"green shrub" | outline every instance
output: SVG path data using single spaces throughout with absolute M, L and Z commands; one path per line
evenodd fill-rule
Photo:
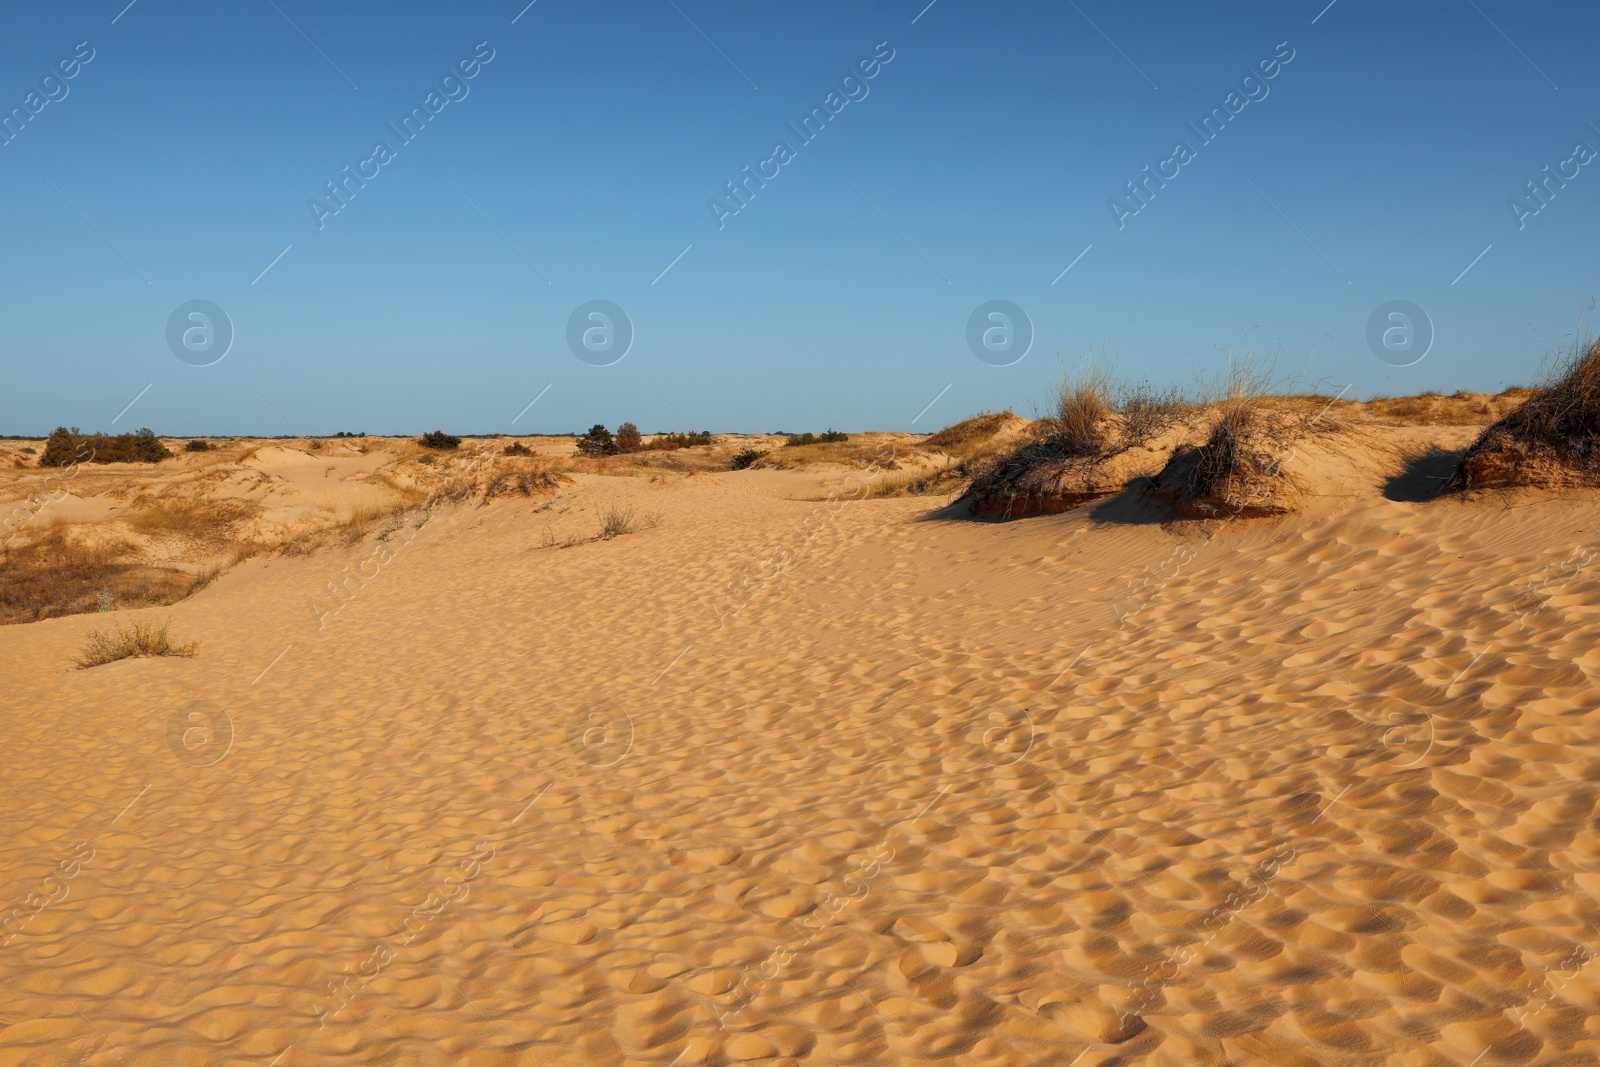
M 590 456 L 603 456 L 616 454 L 618 449 L 615 439 L 603 424 L 594 424 L 587 433 L 578 438 L 577 449 L 579 454 Z
M 458 448 L 462 442 L 460 437 L 447 434 L 439 430 L 424 434 L 417 442 L 424 447 L 437 450 L 453 450 Z
M 764 450 L 751 448 L 740 451 L 732 458 L 731 470 L 742 470 L 750 467 L 767 454 Z

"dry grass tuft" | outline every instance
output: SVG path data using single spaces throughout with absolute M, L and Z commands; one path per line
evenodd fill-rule
M 1570 354 L 1556 364 L 1544 387 L 1534 390 L 1522 404 L 1490 425 L 1464 455 L 1458 469 L 1442 489 L 1443 493 L 1477 489 L 1522 487 L 1561 488 L 1600 485 L 1600 340 L 1574 346 Z
M 159 625 L 135 620 L 128 628 L 116 623 L 110 631 L 94 631 L 75 661 L 79 669 L 90 668 L 128 658 L 166 656 L 192 657 L 197 654 L 198 642 L 174 644 L 169 635 L 169 623 Z

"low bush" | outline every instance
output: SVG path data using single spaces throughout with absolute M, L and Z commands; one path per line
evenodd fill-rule
M 437 450 L 454 450 L 460 447 L 461 437 L 447 434 L 439 430 L 424 434 L 417 442 L 424 447 Z
M 196 452 L 203 452 L 211 450 L 212 446 L 204 440 L 195 439 L 189 441 L 185 446 L 185 451 L 193 453 Z
M 1575 346 L 1571 353 L 1556 365 L 1545 386 L 1534 391 L 1522 404 L 1487 427 L 1462 458 L 1458 471 L 1443 486 L 1443 492 L 1522 486 L 1557 488 L 1600 484 L 1600 340 Z
M 527 445 L 519 441 L 513 443 L 505 448 L 502 454 L 506 456 L 531 456 L 535 454 L 533 450 L 527 447 Z
M 642 443 L 642 438 L 635 424 L 626 421 L 619 428 L 614 440 L 616 451 L 623 454 L 632 453 L 640 450 Z
M 731 469 L 736 471 L 749 468 L 767 454 L 764 450 L 749 448 L 739 452 L 732 457 Z

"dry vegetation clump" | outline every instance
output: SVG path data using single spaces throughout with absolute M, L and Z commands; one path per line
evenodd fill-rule
M 416 443 L 426 448 L 443 451 L 447 450 L 452 451 L 458 449 L 462 439 L 458 436 L 446 434 L 442 431 L 438 430 L 423 434 Z
M 548 469 L 520 466 L 508 468 L 498 466 L 486 476 L 480 507 L 497 498 L 517 495 L 528 497 L 556 490 L 569 479 Z
M 1563 488 L 1600 486 L 1600 340 L 1575 347 L 1570 355 L 1556 365 L 1548 384 L 1532 392 L 1523 403 L 1490 425 L 1465 453 L 1455 474 L 1445 483 L 1442 492 L 1519 487 Z
M 980 466 L 971 482 L 974 514 L 1003 516 L 1057 513 L 1116 492 L 1141 466 L 1128 455 L 1136 449 L 1145 449 L 1193 411 L 1181 390 L 1162 391 L 1147 383 L 1117 383 L 1101 363 L 1087 363 L 1067 372 L 1058 387 L 1053 415 L 1035 421 L 1027 438 L 1011 451 Z
M 1179 515 L 1198 518 L 1239 518 L 1283 514 L 1291 511 L 1302 488 L 1283 466 L 1295 454 L 1297 443 L 1315 433 L 1334 433 L 1346 428 L 1342 419 L 1329 415 L 1326 401 L 1318 409 L 1304 397 L 1272 398 L 1265 393 L 1270 370 L 1244 362 L 1230 369 L 1223 395 L 1212 406 L 1212 421 L 1204 443 L 1180 447 L 1154 482 L 1155 496 L 1170 500 Z
M 983 413 L 948 426 L 925 438 L 922 444 L 923 448 L 940 450 L 952 454 L 967 452 L 989 441 L 1009 423 L 1018 418 L 1008 410 L 1003 412 Z
M 158 625 L 136 620 L 126 627 L 118 623 L 108 631 L 94 631 L 75 661 L 80 670 L 128 658 L 163 656 L 191 657 L 197 654 L 198 642 L 174 643 L 169 636 L 169 623 Z
M 92 542 L 73 537 L 64 528 L 52 527 L 37 539 L 0 550 L 0 571 L 6 578 L 0 585 L 0 624 L 18 623 L 94 611 L 108 603 L 129 607 L 170 604 L 186 596 L 204 583 L 205 578 L 184 572 L 143 564 L 138 547 L 124 541 L 104 539 Z

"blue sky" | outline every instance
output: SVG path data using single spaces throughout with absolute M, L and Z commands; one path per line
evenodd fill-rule
M 1499 388 L 1533 378 L 1549 348 L 1573 333 L 1600 285 L 1593 239 L 1600 216 L 1600 167 L 1568 162 L 1578 141 L 1600 150 L 1600 74 L 1588 53 L 1600 19 L 1592 4 L 1464 0 L 1204 4 L 936 0 L 777 5 L 690 0 L 312 4 L 306 0 L 68 2 L 13 11 L 0 46 L 0 113 L 55 94 L 0 150 L 7 237 L 0 261 L 1 433 L 152 427 L 163 433 L 556 432 L 631 419 L 646 430 L 932 429 L 981 410 L 1042 405 L 1063 359 L 1103 347 L 1121 374 L 1188 386 L 1241 344 L 1277 356 L 1279 374 L 1353 396 Z M 1436 331 L 1426 359 L 1397 369 L 1369 351 L 1366 326 L 1374 308 L 1399 298 L 1423 307 Z M 966 344 L 968 317 L 992 298 L 1018 304 L 1033 322 L 1033 349 L 1010 367 L 980 361 Z M 622 306 L 636 334 L 626 358 L 603 367 L 579 360 L 567 346 L 568 317 L 594 298 Z M 222 361 L 195 367 L 168 349 L 168 317 L 196 298 L 224 308 L 236 338 Z M 1120 228 L 1108 202 L 1182 140 L 1194 156 Z M 395 155 L 322 226 L 307 202 L 384 140 Z M 709 202 L 783 140 L 794 156 L 721 228 Z M 893 54 L 808 144 L 788 130 L 876 51 Z M 1578 171 L 1520 226 L 1508 203 L 1547 166 Z M 408 145 L 388 128 L 433 92 L 455 95 Z M 494 55 L 469 81 L 440 82 L 484 42 Z M 83 41 L 95 56 L 67 80 L 40 84 Z M 1187 127 L 1220 106 L 1231 117 L 1209 144 Z M 1294 56 L 1266 81 L 1242 82 L 1277 51 Z

